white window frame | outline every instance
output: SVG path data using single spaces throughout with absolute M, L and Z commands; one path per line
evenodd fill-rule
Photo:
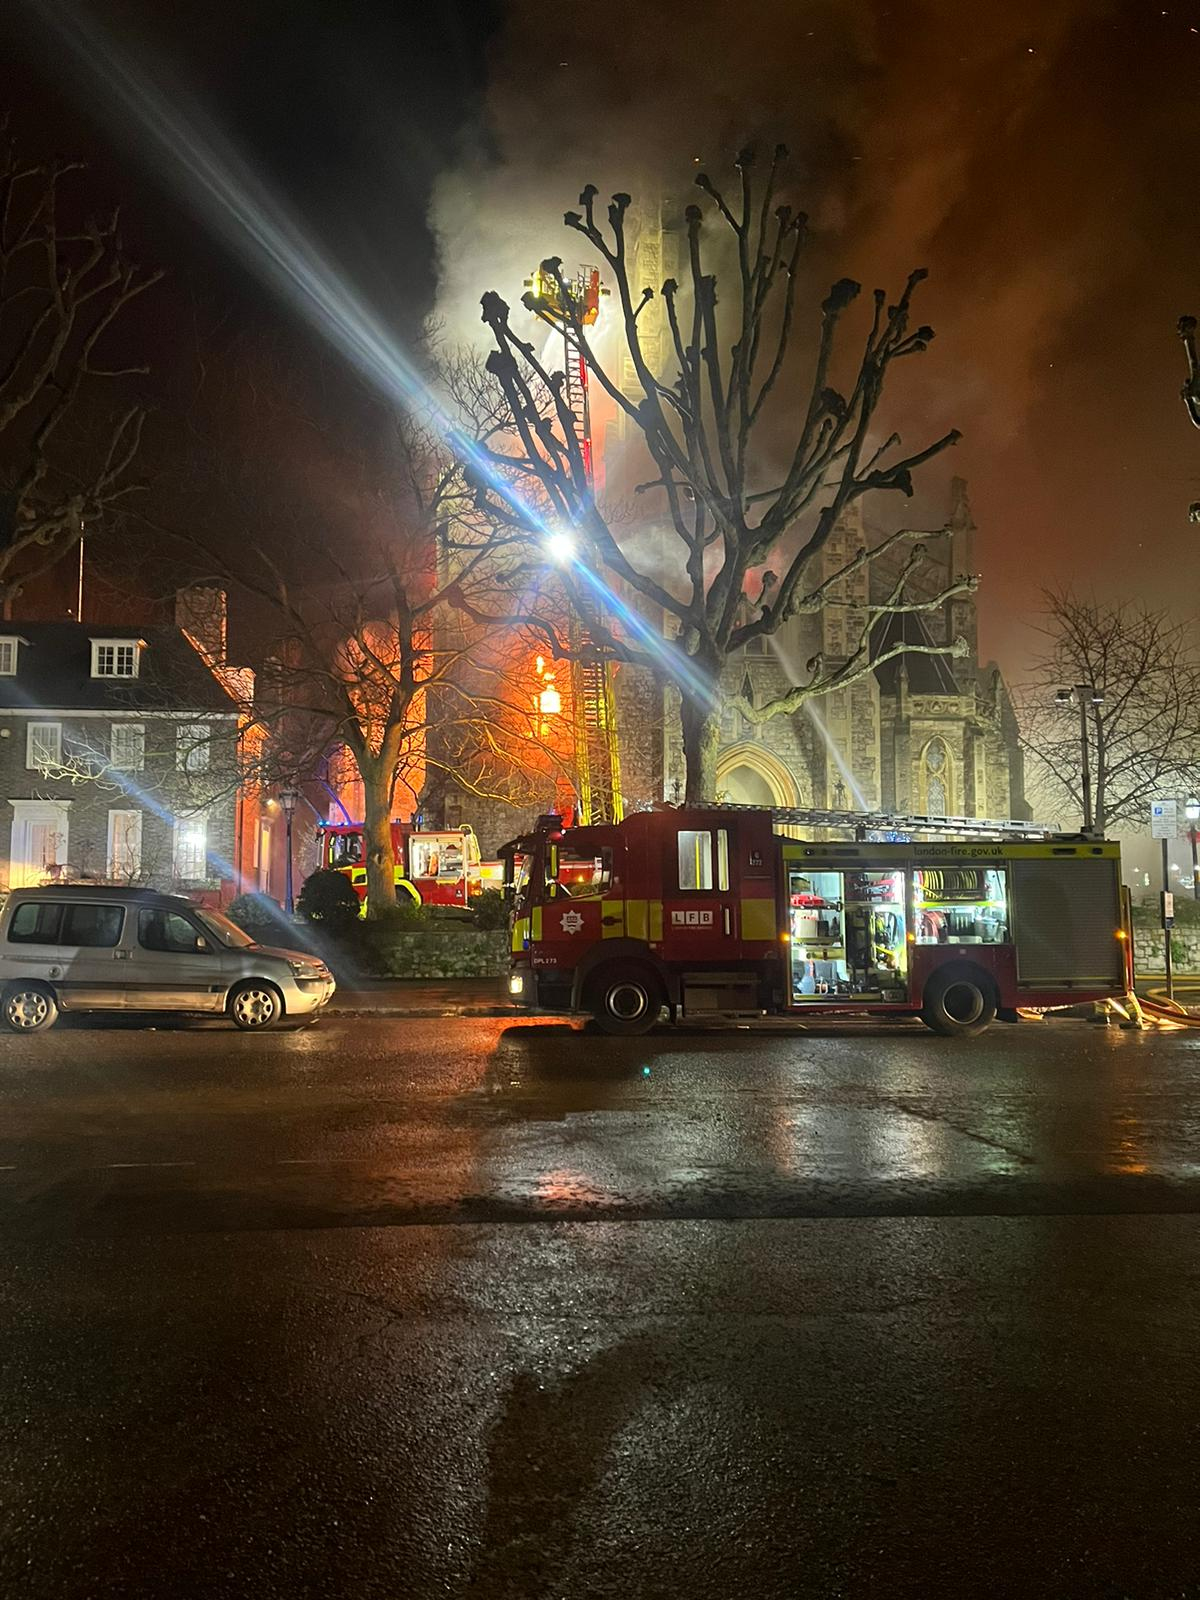
M 208 817 L 204 812 L 176 819 L 173 836 L 173 872 L 176 880 L 184 882 L 208 881 Z M 196 866 L 198 861 L 200 871 L 183 870 Z M 188 835 L 199 835 L 198 847 L 195 838 Z
M 13 676 L 17 675 L 19 645 L 21 641 L 17 636 L 0 636 L 0 676 Z
M 139 676 L 142 641 L 131 638 L 99 638 L 91 640 L 92 652 L 92 663 L 91 674 L 93 678 L 127 680 Z M 132 670 L 128 672 L 117 671 L 117 651 L 127 649 L 131 651 Z M 102 670 L 100 660 L 101 651 L 112 650 L 111 670 Z
M 143 812 L 137 808 L 109 809 L 108 816 L 107 875 L 111 880 L 125 882 L 133 882 L 140 876 L 142 864 Z M 122 848 L 127 851 L 130 858 L 127 864 L 118 860 L 117 832 L 118 827 L 125 830 Z
M 212 730 L 210 723 L 199 723 L 181 723 L 177 725 L 176 742 L 176 770 L 195 776 L 210 771 Z
M 27 726 L 26 755 L 26 770 L 39 771 L 42 765 L 50 764 L 62 765 L 62 723 L 57 721 L 31 720 Z M 35 734 L 53 729 L 53 739 L 48 742 L 43 738 L 41 742 L 44 748 L 54 753 L 48 754 L 45 762 L 39 763 L 34 757 Z
M 110 766 L 117 771 L 139 772 L 144 770 L 145 762 L 145 723 L 121 722 L 112 723 L 110 734 Z M 118 755 L 118 735 L 122 733 L 137 736 L 136 749 L 133 753 L 134 759 L 120 759 Z M 126 758 L 131 754 L 127 749 Z

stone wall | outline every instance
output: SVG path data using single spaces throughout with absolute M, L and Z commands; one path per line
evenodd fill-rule
M 371 966 L 375 976 L 405 979 L 496 977 L 506 974 L 509 965 L 508 930 L 451 930 L 391 934 L 385 943 L 381 940 L 372 952 Z
M 1163 931 L 1158 927 L 1134 927 L 1135 972 L 1139 974 L 1148 973 L 1162 973 L 1164 966 L 1164 952 Z M 1176 927 L 1172 932 L 1172 958 L 1175 971 L 1181 973 L 1200 973 L 1200 926 Z

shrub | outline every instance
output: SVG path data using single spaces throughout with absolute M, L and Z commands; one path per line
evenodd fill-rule
M 385 935 L 392 933 L 406 933 L 420 931 L 428 927 L 433 919 L 433 908 L 418 903 L 405 894 L 398 898 L 395 905 L 385 907 L 380 915 L 369 917 L 364 925 L 366 929 Z
M 489 888 L 472 898 L 471 909 L 474 926 L 481 931 L 497 930 L 505 927 L 507 923 L 508 909 L 505 897 L 501 891 Z
M 319 925 L 325 931 L 336 934 L 347 931 L 358 922 L 360 902 L 347 877 L 341 872 L 330 869 L 319 869 L 305 880 L 297 902 L 297 910 L 301 917 Z
M 227 915 L 253 939 L 264 944 L 279 943 L 281 936 L 294 931 L 293 924 L 279 903 L 267 895 L 259 893 L 244 893 L 234 898 L 227 909 Z

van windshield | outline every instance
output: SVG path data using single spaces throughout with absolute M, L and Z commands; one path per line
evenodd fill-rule
M 197 909 L 195 915 L 203 925 L 220 943 L 233 948 L 245 948 L 257 943 L 245 931 L 221 913 L 206 909 Z

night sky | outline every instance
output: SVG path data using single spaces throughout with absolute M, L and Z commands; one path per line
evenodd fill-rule
M 965 441 L 928 475 L 914 515 L 936 521 L 950 472 L 968 477 L 976 516 L 984 641 L 1018 676 L 1039 585 L 1068 582 L 1192 608 L 1197 530 L 1187 524 L 1187 504 L 1200 496 L 1200 439 L 1177 400 L 1184 364 L 1173 326 L 1181 311 L 1200 311 L 1200 226 L 1195 190 L 1200 141 L 1200 6 L 1021 0 L 990 8 L 937 0 L 926 4 L 694 3 L 661 9 L 615 0 L 601 7 L 363 3 L 108 3 L 89 11 L 125 55 L 198 108 L 401 339 L 436 307 L 454 336 L 471 331 L 479 292 L 497 286 L 515 300 L 521 285 L 493 280 L 518 260 L 568 249 L 558 220 L 582 183 L 688 186 L 697 154 L 715 175 L 745 138 L 782 139 L 793 149 L 793 196 L 815 219 L 809 270 L 814 292 L 840 274 L 895 286 L 913 264 L 932 269 L 919 310 L 940 335 L 928 356 L 902 367 L 882 418 L 913 440 L 958 425 Z M 21 3 L 10 16 L 1 87 L 23 133 L 90 157 L 98 189 L 127 204 L 141 254 L 170 269 L 144 330 L 158 370 L 169 372 L 197 303 L 225 330 L 296 324 L 221 238 L 176 171 L 164 169 L 94 77 L 76 75 L 42 5 Z

